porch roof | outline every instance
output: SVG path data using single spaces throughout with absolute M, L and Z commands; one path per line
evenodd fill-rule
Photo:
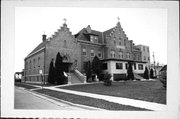
M 126 62 L 124 61 L 128 62 L 132 62 L 143 63 L 148 63 L 144 61 L 137 61 L 125 59 L 119 59 L 113 58 L 110 58 L 101 60 L 102 62 L 109 61 L 122 61 Z

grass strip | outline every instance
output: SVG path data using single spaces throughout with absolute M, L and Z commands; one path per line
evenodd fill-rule
M 126 82 L 114 82 L 113 81 L 112 86 L 104 86 L 103 83 L 90 84 L 78 85 L 67 86 L 63 87 L 59 87 L 59 88 L 71 90 L 75 91 L 79 91 L 83 92 L 99 94 L 112 96 L 129 98 L 152 102 L 160 103 L 162 104 L 166 104 L 166 89 L 163 88 L 161 83 L 158 81 L 128 81 Z
M 99 108 L 103 109 L 112 110 L 118 110 L 135 111 L 149 111 L 146 109 L 144 109 L 136 107 L 128 106 L 115 103 L 107 101 L 101 99 L 91 98 L 89 97 L 76 95 L 62 92 L 50 90 L 48 89 L 38 89 L 40 90 L 35 90 L 36 92 L 48 95 L 49 96 L 50 96 L 63 100 L 77 104 L 85 105 Z
M 15 83 L 15 86 L 20 87 L 22 87 L 26 89 L 34 89 L 38 87 L 36 87 L 31 85 L 20 83 Z

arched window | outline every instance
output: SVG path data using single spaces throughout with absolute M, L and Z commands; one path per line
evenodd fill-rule
M 31 60 L 30 62 L 29 66 L 30 64 L 30 70 L 31 68 Z
M 40 57 L 38 57 L 38 67 L 40 67 Z
M 120 60 L 122 57 L 123 59 L 123 54 L 120 50 L 119 55 Z
M 34 58 L 33 63 L 34 69 L 35 67 L 35 60 Z
M 64 46 L 62 47 L 67 48 L 67 43 L 65 39 L 64 42 Z
M 115 51 L 113 50 L 112 49 L 110 53 L 111 57 L 111 58 L 115 58 Z

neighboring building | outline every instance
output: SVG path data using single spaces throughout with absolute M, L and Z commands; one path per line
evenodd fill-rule
M 142 54 L 141 57 L 141 61 L 147 62 L 148 63 L 148 67 L 150 70 L 150 53 L 149 46 L 141 45 L 137 45 L 136 47 L 140 48 Z
M 65 22 L 62 27 L 51 37 L 47 39 L 45 33 L 42 37 L 42 41 L 25 59 L 25 65 L 24 76 L 26 81 L 30 81 L 41 82 L 40 76 L 39 74 L 39 70 L 42 70 L 44 75 L 45 80 L 47 81 L 49 66 L 52 59 L 55 63 L 56 56 L 59 51 L 62 57 L 63 55 L 63 62 L 66 67 L 65 72 L 71 72 L 75 70 L 84 73 L 84 65 L 88 60 L 93 61 L 94 56 L 98 56 L 101 61 L 103 62 L 104 72 L 108 72 L 112 74 L 112 79 L 114 80 L 125 77 L 127 73 L 128 62 L 133 62 L 133 67 L 134 73 L 140 74 L 144 73 L 145 67 L 149 63 L 150 59 L 148 59 L 148 55 L 146 55 L 148 60 L 143 60 L 142 57 L 145 53 L 141 49 L 139 46 L 135 46 L 132 40 L 128 40 L 128 39 L 119 22 L 118 22 L 116 26 L 106 31 L 102 32 L 91 29 L 90 25 L 89 25 L 78 32 L 77 34 L 73 35 L 69 30 Z M 149 51 L 149 47 L 145 47 L 148 49 L 148 53 Z
M 151 66 L 151 70 L 152 68 L 154 72 L 154 77 L 155 77 L 159 78 L 160 72 L 160 70 L 166 65 L 160 65 L 157 63 L 158 64 L 154 66 L 154 64 L 151 64 L 150 68 Z

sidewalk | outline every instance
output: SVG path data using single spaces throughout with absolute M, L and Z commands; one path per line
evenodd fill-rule
M 135 107 L 143 108 L 156 111 L 165 111 L 167 107 L 165 106 L 167 105 L 161 104 L 150 102 L 138 100 L 126 98 L 118 97 L 103 95 L 91 93 L 82 92 L 69 90 L 65 89 L 61 89 L 54 87 L 44 87 L 45 89 L 49 89 L 51 90 L 63 92 L 77 95 L 90 97 L 93 98 L 102 99 L 107 101 L 116 103 L 120 104 L 127 105 Z
M 37 100 L 38 101 L 32 101 L 36 98 L 32 98 L 34 99 L 27 102 L 30 103 L 36 103 L 38 104 L 28 105 L 25 107 L 24 108 L 24 109 L 28 108 L 26 109 L 32 108 L 36 109 L 43 108 L 41 109 L 47 108 L 48 104 L 47 103 L 48 102 L 50 102 L 49 105 L 51 102 L 50 108 L 54 109 L 67 110 L 81 110 L 79 111 L 84 110 L 82 111 L 89 110 L 93 110 L 97 111 L 104 110 L 106 109 L 102 109 L 94 107 L 84 105 L 76 104 L 69 102 L 53 97 L 47 95 L 32 91 L 32 90 L 30 91 L 20 87 L 19 89 L 19 87 L 15 87 L 15 89 L 20 90 L 26 92 L 26 95 L 30 94 L 42 100 L 42 101 Z M 45 103 L 43 105 L 38 106 L 43 100 L 44 102 L 46 101 L 46 103 Z M 25 101 L 29 100 L 31 98 L 27 98 Z M 23 103 L 23 106 L 25 106 L 25 103 Z M 24 102 L 24 97 L 23 100 Z M 21 108 L 23 109 L 22 106 Z M 16 97 L 17 99 L 17 96 Z

